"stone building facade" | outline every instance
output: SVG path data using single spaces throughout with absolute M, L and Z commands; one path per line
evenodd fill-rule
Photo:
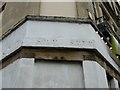
M 82 2 L 74 0 L 71 2 L 43 2 L 45 1 L 37 2 L 2 2 L 0 8 L 0 18 L 1 22 L 0 31 L 1 35 L 0 46 L 1 44 L 0 51 L 1 49 L 0 56 L 0 66 L 1 70 L 0 71 L 2 84 L 1 88 L 120 88 L 120 5 L 116 2 L 112 0 L 109 2 L 103 2 L 99 0 L 99 2 L 95 2 L 90 0 L 87 0 L 90 2 Z

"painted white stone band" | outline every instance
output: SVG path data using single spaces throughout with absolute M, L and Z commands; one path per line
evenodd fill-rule
M 58 47 L 75 48 L 80 48 L 93 49 L 97 49 L 111 65 L 115 67 L 118 72 L 120 72 L 120 68 L 119 67 L 110 56 L 106 46 L 103 40 L 102 41 L 100 37 L 97 33 L 96 35 L 94 28 L 89 24 L 70 23 L 46 21 L 26 21 L 23 25 L 9 35 L 1 41 L 0 40 L 0 44 L 2 41 L 2 54 L 3 54 L 1 59 L 5 57 L 16 50 L 17 49 L 22 46 L 26 46 L 41 47 Z

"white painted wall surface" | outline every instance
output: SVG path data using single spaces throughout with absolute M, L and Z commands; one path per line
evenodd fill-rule
M 19 59 L 14 62 L 8 66 L 3 69 L 2 70 L 2 88 L 32 88 L 32 80 L 33 76 L 31 75 L 33 75 L 33 71 L 34 59 L 32 58 L 21 58 L 23 59 Z
M 20 69 L 20 61 L 18 60 L 16 61 L 15 62 L 11 64 L 7 67 L 3 69 L 2 70 L 2 88 L 13 88 L 15 85 L 16 80 L 18 76 Z
M 2 70 L 2 78 L 0 78 L 2 82 L 2 88 L 108 88 L 108 86 L 106 74 L 105 70 L 96 62 L 94 61 L 83 61 L 83 67 L 81 63 L 77 63 L 67 62 L 68 63 L 62 62 L 51 62 L 53 61 L 47 62 L 34 62 L 34 58 L 23 58 L 17 60 L 8 66 L 3 69 Z M 112 82 L 112 87 L 117 88 L 118 88 L 118 84 L 117 80 L 114 79 Z
M 27 46 L 35 46 L 52 47 L 63 47 L 76 48 L 97 49 L 106 59 L 107 60 L 120 72 L 120 68 L 113 60 L 109 55 L 109 53 L 107 49 L 106 45 L 103 40 L 102 41 L 100 37 L 97 33 L 96 35 L 94 28 L 89 24 L 85 24 L 71 23 L 52 22 L 48 22 L 32 21 L 28 21 L 28 28 L 24 45 Z
M 82 65 L 79 63 L 69 63 L 71 62 L 66 63 L 62 63 L 56 62 L 58 63 L 46 62 L 39 62 L 34 65 L 35 66 L 34 69 L 35 72 L 33 73 L 35 73 L 34 78 L 34 82 L 33 86 L 34 88 L 37 87 L 42 88 L 40 87 L 45 88 L 84 88 L 83 74 Z
M 82 48 L 95 48 L 95 43 L 94 38 L 92 33 L 94 32 L 93 29 L 90 24 L 86 24 L 70 23 L 66 23 L 54 22 L 56 23 L 52 22 L 41 22 L 37 21 L 33 22 L 32 21 L 28 21 L 29 24 L 28 25 L 26 36 L 24 43 L 24 46 L 35 46 L 52 47 L 61 47 Z M 86 35 L 87 34 L 89 33 L 89 35 L 87 35 L 90 38 L 86 38 Z
M 80 48 L 93 49 L 97 49 L 104 57 L 105 58 L 110 62 L 110 64 L 114 66 L 118 72 L 120 72 L 120 68 L 114 61 L 110 56 L 106 46 L 103 40 L 101 40 L 100 36 L 96 34 L 94 29 L 90 24 L 86 24 L 70 23 L 57 22 L 39 21 L 28 21 L 19 28 L 7 37 L 2 41 L 2 51 L 3 55 L 2 56 L 3 58 L 21 46 L 25 46 L 42 47 L 58 47 L 75 48 Z
M 85 85 L 86 88 L 108 88 L 107 77 L 106 78 L 106 73 L 104 69 L 104 68 L 101 67 L 97 62 L 93 61 L 83 61 L 83 69 L 84 73 Z
M 0 15 L 0 38 L 2 35 L 2 18 L 3 12 L 1 12 Z M 1 1 L 0 4 L 1 6 Z
M 2 70 L 0 70 L 0 90 L 2 90 Z
M 5 88 L 84 88 L 83 70 L 82 67 L 81 63 L 69 63 L 49 62 L 40 62 L 34 63 L 34 59 L 23 58 L 21 59 L 20 59 L 11 64 L 2 70 L 2 80 L 3 82 L 2 87 Z
M 25 37 L 27 28 L 27 23 L 26 23 L 21 26 L 16 30 L 9 35 L 5 38 L 3 39 L 5 40 L 0 41 L 1 43 L 2 41 L 2 58 L 3 58 L 13 52 L 21 46 L 22 46 L 24 37 Z

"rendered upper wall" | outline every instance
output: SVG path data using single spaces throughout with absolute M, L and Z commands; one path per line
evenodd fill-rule
M 15 2 L 11 3 L 13 2 L 8 2 L 6 5 L 5 9 L 2 13 L 2 33 L 4 33 L 8 30 L 15 24 L 27 15 L 39 15 L 39 11 L 40 3 L 36 2 L 37 3 L 31 2 L 21 2 L 17 3 L 19 2 Z
M 80 3 L 76 2 L 58 2 L 60 3 L 56 2 L 7 2 L 4 10 L 1 14 L 2 14 L 2 18 L 1 16 L 2 22 L 2 34 L 3 34 L 9 30 L 10 28 L 27 15 L 32 15 L 49 16 L 54 16 L 65 17 L 69 17 L 88 18 L 88 9 L 93 15 L 93 8 L 90 2 L 78 2 Z
M 74 2 L 43 2 L 41 3 L 40 14 L 42 16 L 55 16 L 70 17 L 77 17 L 76 3 Z

